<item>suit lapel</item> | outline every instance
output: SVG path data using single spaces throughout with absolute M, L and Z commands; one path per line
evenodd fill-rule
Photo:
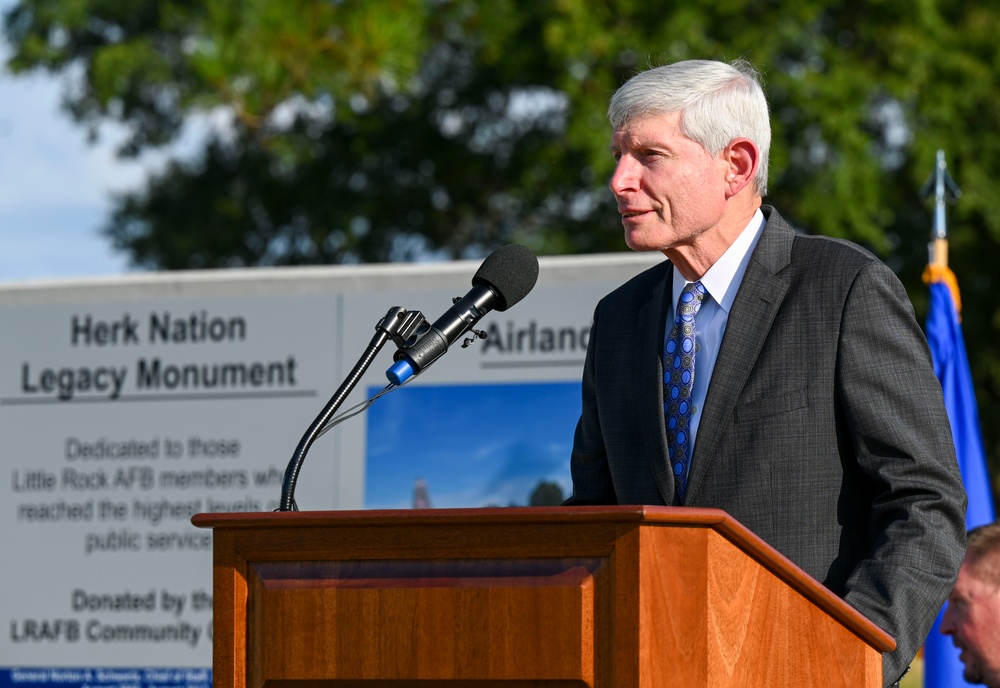
M 693 505 L 702 481 L 716 455 L 721 437 L 730 426 L 735 403 L 754 366 L 788 286 L 786 282 L 775 275 L 790 262 L 794 231 L 771 207 L 762 206 L 767 221 L 750 260 L 731 310 L 702 411 L 685 502 Z
M 637 309 L 635 326 L 639 341 L 632 370 L 635 377 L 632 381 L 633 389 L 639 391 L 636 411 L 642 415 L 640 427 L 652 429 L 649 434 L 650 450 L 646 452 L 654 480 L 666 504 L 671 504 L 674 496 L 674 479 L 668 465 L 668 449 L 663 409 L 662 354 L 666 316 L 673 275 L 673 266 L 667 261 L 663 277 L 650 292 L 649 297 Z

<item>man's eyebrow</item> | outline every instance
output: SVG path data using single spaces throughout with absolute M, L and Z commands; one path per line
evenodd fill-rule
M 644 137 L 641 139 L 633 135 L 619 139 L 613 138 L 610 142 L 608 147 L 610 151 L 615 152 L 625 149 L 637 149 L 651 146 Z

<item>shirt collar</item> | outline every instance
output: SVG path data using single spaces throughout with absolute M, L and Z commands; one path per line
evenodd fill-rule
M 716 303 L 728 313 L 734 301 L 751 255 L 766 221 L 759 207 L 747 225 L 725 252 L 699 280 Z M 674 299 L 680 294 L 687 282 L 679 270 L 674 269 L 672 283 Z

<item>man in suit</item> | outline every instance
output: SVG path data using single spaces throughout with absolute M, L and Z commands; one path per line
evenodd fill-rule
M 943 634 L 951 635 L 954 643 L 961 651 L 960 657 L 965 667 L 964 676 L 967 682 L 984 684 L 989 688 L 1000 688 L 1000 521 L 972 529 L 968 534 L 968 549 L 961 567 L 955 587 L 949 597 L 949 605 L 943 617 L 940 629 Z
M 622 217 L 626 244 L 635 251 L 661 251 L 669 260 L 644 272 L 605 297 L 596 308 L 583 377 L 583 406 L 571 459 L 573 494 L 566 504 L 626 504 L 683 505 L 723 509 L 896 638 L 897 650 L 884 656 L 885 685 L 896 683 L 918 650 L 955 579 L 965 548 L 965 499 L 939 383 L 933 373 L 928 348 L 900 282 L 886 266 L 865 250 L 843 241 L 797 234 L 762 198 L 766 191 L 770 132 L 767 103 L 756 72 L 747 62 L 687 61 L 640 72 L 614 94 L 609 110 L 616 167 L 610 183 Z

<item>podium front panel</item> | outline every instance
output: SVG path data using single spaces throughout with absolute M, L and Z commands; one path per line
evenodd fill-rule
M 263 562 L 251 563 L 248 614 L 248 684 L 269 687 L 275 680 L 328 682 L 333 685 L 379 681 L 481 682 L 486 681 L 555 681 L 562 685 L 592 686 L 595 611 L 594 590 L 606 576 L 606 563 L 599 559 L 516 559 L 390 560 Z M 288 623 L 300 629 L 293 633 L 279 632 Z

